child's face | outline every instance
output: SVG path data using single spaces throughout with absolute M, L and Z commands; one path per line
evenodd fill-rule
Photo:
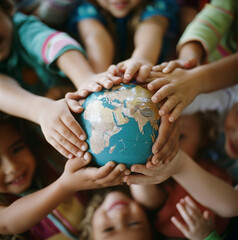
M 92 221 L 92 226 L 93 240 L 108 240 L 106 239 L 114 240 L 118 239 L 129 240 L 133 239 L 142 240 L 147 240 L 151 239 L 151 235 L 149 223 L 145 212 L 143 208 L 137 203 L 122 193 L 117 191 L 109 193 L 103 202 L 96 210 L 93 216 Z
M 231 158 L 238 159 L 238 103 L 236 103 L 229 112 L 226 118 L 225 125 L 225 149 L 227 153 Z
M 13 30 L 13 26 L 11 18 L 5 13 L 0 9 L 0 61 L 3 61 L 9 57 L 11 49 L 12 41 Z
M 180 136 L 180 148 L 185 152 L 191 157 L 195 157 L 201 144 L 202 137 L 201 132 L 201 126 L 199 118 L 195 115 L 185 115 L 181 117 L 182 125 Z
M 0 193 L 9 193 L 18 194 L 26 190 L 31 184 L 33 176 L 35 169 L 35 161 L 34 157 L 30 151 L 26 144 L 22 139 L 22 138 L 15 129 L 10 123 L 4 123 L 0 125 Z
M 143 1 L 141 0 L 97 0 L 97 3 L 104 9 L 111 13 L 114 17 L 118 18 L 122 18 L 126 16 L 136 7 Z

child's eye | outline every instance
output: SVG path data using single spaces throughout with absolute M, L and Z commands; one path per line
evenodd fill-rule
M 130 222 L 129 221 L 128 226 L 136 226 L 141 224 L 141 222 Z
M 27 147 L 23 144 L 19 145 L 13 148 L 12 151 L 15 155 L 16 154 L 20 152 L 26 148 Z
M 109 227 L 105 229 L 104 228 L 103 232 L 109 232 L 114 230 L 114 228 L 113 227 Z

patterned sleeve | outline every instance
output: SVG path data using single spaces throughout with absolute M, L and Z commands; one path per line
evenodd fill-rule
M 79 43 L 72 38 L 67 34 L 63 32 L 60 32 L 50 28 L 38 20 L 34 17 L 25 17 L 21 13 L 20 17 L 25 21 L 18 21 L 18 30 L 17 32 L 21 46 L 25 49 L 26 53 L 32 57 L 36 61 L 41 64 L 45 64 L 50 66 L 57 58 L 65 52 L 69 50 L 77 50 L 84 53 L 82 48 Z
M 178 5 L 176 0 L 154 0 L 152 3 L 147 5 L 144 11 L 141 16 L 141 21 L 153 16 L 160 15 L 158 16 L 163 16 L 169 18 L 170 20 L 175 18 L 177 15 L 178 9 Z
M 213 0 L 210 4 L 206 4 L 203 9 L 187 27 L 180 39 L 177 48 L 178 52 L 182 45 L 188 42 L 193 41 L 199 41 L 202 45 L 208 55 L 214 50 L 222 37 L 231 26 L 234 20 L 234 11 L 233 2 L 235 1 L 229 0 L 225 1 L 221 0 Z

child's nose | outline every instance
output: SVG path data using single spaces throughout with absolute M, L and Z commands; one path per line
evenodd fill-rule
M 16 164 L 14 164 L 14 160 L 13 162 L 9 157 L 5 156 L 2 156 L 2 168 L 5 173 L 6 174 L 10 174 L 15 172 L 16 168 Z
M 126 212 L 129 212 L 125 209 L 116 209 L 118 210 L 114 210 L 110 212 L 111 218 L 113 219 L 117 219 L 119 221 L 124 222 L 124 221 L 126 218 L 128 213 Z

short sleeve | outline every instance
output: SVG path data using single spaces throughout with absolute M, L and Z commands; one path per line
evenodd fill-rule
M 30 59 L 34 60 L 39 64 L 43 65 L 45 64 L 50 66 L 57 58 L 65 52 L 69 50 L 77 50 L 83 53 L 83 49 L 77 41 L 76 41 L 67 34 L 63 32 L 59 32 L 55 30 L 50 28 L 44 24 L 34 17 L 27 17 L 22 14 L 18 13 L 14 19 L 16 28 L 15 33 L 18 37 L 18 41 L 20 45 L 19 47 L 23 48 L 25 52 L 30 58 Z
M 188 42 L 193 41 L 199 41 L 202 45 L 208 55 L 215 49 L 225 33 L 226 35 L 229 30 L 234 20 L 233 7 L 233 1 L 212 0 L 211 4 L 206 4 L 203 9 L 187 27 L 180 39 L 177 48 L 178 52 L 182 45 Z
M 77 31 L 77 23 L 85 19 L 95 19 L 105 24 L 105 22 L 102 16 L 97 8 L 93 5 L 84 1 L 81 3 L 80 3 L 72 13 L 70 19 L 69 17 L 68 27 L 69 29 L 72 33 L 76 33 Z
M 170 19 L 174 19 L 178 11 L 178 5 L 176 1 L 174 0 L 154 0 L 152 3 L 147 5 L 141 16 L 141 21 L 153 16 L 155 16 L 157 15 L 166 17 Z

